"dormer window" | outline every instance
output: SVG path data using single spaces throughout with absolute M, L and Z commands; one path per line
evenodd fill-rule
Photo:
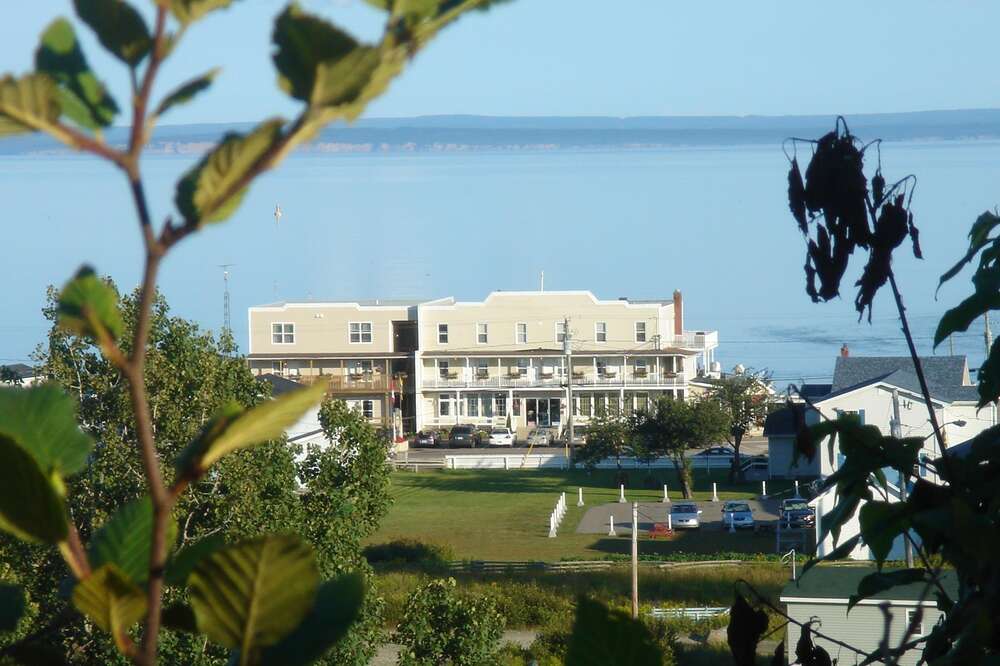
M 646 330 L 646 322 L 640 321 L 635 322 L 635 342 L 639 343 L 643 343 L 647 341 Z

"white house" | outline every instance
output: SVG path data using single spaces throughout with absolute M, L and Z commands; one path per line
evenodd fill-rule
M 909 357 L 851 357 L 845 347 L 836 363 L 833 380 L 826 395 L 816 396 L 815 386 L 808 387 L 813 393 L 804 409 L 805 424 L 811 425 L 822 419 L 834 419 L 843 414 L 855 414 L 865 425 L 874 425 L 885 435 L 925 438 L 921 459 L 933 459 L 940 455 L 912 361 Z M 936 417 L 948 443 L 961 443 L 994 424 L 996 419 L 993 409 L 977 410 L 978 390 L 970 380 L 966 359 L 962 356 L 922 357 L 921 362 L 930 391 Z M 792 463 L 795 437 L 795 419 L 790 408 L 771 415 L 764 430 L 769 440 L 771 474 L 776 477 L 803 477 L 824 478 L 834 473 L 843 461 L 837 441 L 831 450 L 825 441 L 812 460 L 800 459 L 797 466 Z M 817 538 L 821 527 L 821 518 L 836 505 L 836 492 L 832 489 L 811 501 L 817 511 Z M 859 531 L 856 517 L 842 528 L 841 540 L 848 539 Z M 817 545 L 817 555 L 823 555 L 835 546 L 829 536 Z M 867 546 L 860 545 L 850 557 L 857 559 L 869 559 Z M 917 473 L 922 477 L 937 481 L 925 466 L 918 466 Z M 888 469 L 889 482 L 897 489 L 901 480 Z M 890 500 L 899 498 L 898 490 L 890 495 Z M 893 554 L 902 552 L 901 540 Z
M 922 582 L 897 587 L 861 601 L 848 612 L 849 597 L 856 593 L 861 579 L 876 570 L 870 566 L 816 566 L 797 581 L 789 582 L 783 589 L 779 598 L 791 618 L 800 622 L 819 621 L 817 630 L 869 653 L 878 650 L 886 625 L 880 605 L 887 604 L 891 615 L 889 625 L 889 645 L 898 646 L 917 608 L 922 608 L 922 618 L 913 639 L 928 635 L 943 614 L 937 607 L 936 598 L 921 599 L 925 586 Z M 841 664 L 860 663 L 863 658 L 837 644 L 814 636 L 814 643 L 827 651 L 832 659 Z M 795 650 L 800 632 L 800 628 L 789 623 L 785 642 L 789 664 L 795 660 Z M 957 597 L 957 579 L 952 571 L 944 571 L 941 583 L 953 598 Z M 902 666 L 912 666 L 918 663 L 923 649 L 918 648 L 903 654 L 898 662 Z

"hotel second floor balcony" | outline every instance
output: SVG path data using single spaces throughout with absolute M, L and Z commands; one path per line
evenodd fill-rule
M 574 388 L 600 387 L 677 387 L 685 385 L 685 373 L 645 371 L 637 371 L 633 368 L 612 370 L 600 373 L 574 371 L 570 376 L 559 371 L 545 372 L 537 368 L 529 368 L 524 372 L 486 373 L 474 368 L 458 368 L 452 372 L 434 374 L 432 369 L 424 375 L 421 385 L 422 389 L 479 389 L 540 388 L 564 388 L 571 379 Z
M 289 376 L 287 377 L 303 384 L 313 384 L 317 382 L 326 382 L 330 393 L 355 393 L 362 394 L 387 393 L 391 391 L 400 391 L 401 381 L 382 373 L 352 373 L 350 374 L 322 374 Z

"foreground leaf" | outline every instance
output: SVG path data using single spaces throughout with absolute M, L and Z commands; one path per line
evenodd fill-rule
M 977 253 L 991 241 L 989 235 L 1000 222 L 1000 217 L 991 212 L 987 211 L 978 217 L 969 232 L 969 247 L 965 256 L 940 278 L 938 289 L 945 282 L 951 279 L 961 271 L 962 267 L 973 259 Z
M 92 567 L 97 568 L 106 563 L 112 563 L 133 583 L 141 585 L 148 581 L 153 521 L 152 504 L 148 496 L 122 506 L 97 532 L 90 543 L 90 560 Z M 176 522 L 168 519 L 166 541 L 169 550 L 176 538 Z
M 234 403 L 227 405 L 208 423 L 199 436 L 181 455 L 177 463 L 177 469 L 203 471 L 225 455 L 235 450 L 278 438 L 308 410 L 322 399 L 326 388 L 321 381 L 312 386 L 294 391 L 260 404 L 246 411 Z
M 164 581 L 169 585 L 182 586 L 186 585 L 189 576 L 199 562 L 225 546 L 225 541 L 221 535 L 213 534 L 181 549 L 174 557 L 168 565 Z
M 72 597 L 73 605 L 93 621 L 103 631 L 112 634 L 121 649 L 121 637 L 145 615 L 146 603 L 144 592 L 135 585 L 113 564 L 105 564 L 75 586 Z
M 867 575 L 859 582 L 857 594 L 851 595 L 848 604 L 848 612 L 861 601 L 898 586 L 927 581 L 927 572 L 922 569 L 901 569 L 887 572 L 877 572 Z
M 99 278 L 91 267 L 85 265 L 77 273 L 63 288 L 60 294 L 57 308 L 60 326 L 77 334 L 99 342 L 107 338 L 117 340 L 122 334 L 124 326 L 118 306 L 118 296 L 114 288 Z
M 980 397 L 977 407 L 981 409 L 1000 398 L 1000 337 L 992 343 L 988 356 L 984 361 L 977 374 L 978 382 L 978 392 Z
M 908 506 L 901 502 L 893 503 L 877 501 L 869 501 L 862 506 L 859 513 L 859 519 L 862 539 L 871 550 L 880 568 L 891 551 L 896 538 L 907 531 L 909 527 Z
M 289 535 L 263 537 L 222 549 L 198 564 L 188 580 L 191 607 L 196 618 L 198 629 L 216 643 L 239 652 L 245 658 L 249 658 L 260 648 L 273 645 L 292 632 L 308 613 L 314 602 L 319 579 L 313 550 L 297 537 Z
M 841 543 L 829 553 L 825 556 L 808 560 L 803 567 L 800 576 L 804 576 L 810 569 L 821 562 L 841 560 L 847 558 L 854 549 L 859 545 L 861 539 L 860 534 L 852 537 Z
M 237 209 L 249 185 L 249 179 L 280 137 L 283 121 L 279 119 L 272 119 L 261 124 L 249 134 L 227 133 L 220 144 L 210 152 L 192 169 L 186 173 L 176 187 L 175 204 L 187 223 L 200 226 L 206 223 L 224 221 Z
M 183 24 L 187 24 L 198 20 L 208 13 L 214 10 L 229 7 L 233 0 L 169 0 L 169 8 L 177 20 Z
M 0 137 L 10 135 L 40 131 L 49 131 L 53 129 L 61 114 L 61 107 L 57 85 L 47 74 L 30 74 L 18 79 L 8 76 L 0 77 Z
M 0 527 L 25 540 L 55 545 L 66 540 L 68 532 L 66 513 L 63 498 L 58 494 L 49 480 L 42 472 L 34 458 L 6 435 L 0 434 Z
M 752 608 L 740 594 L 736 594 L 730 612 L 730 619 L 727 629 L 727 641 L 730 648 L 735 666 L 755 666 L 757 646 L 768 625 L 768 618 L 764 611 Z
M 215 68 L 185 83 L 167 95 L 157 108 L 154 115 L 158 117 L 161 116 L 172 107 L 184 104 L 188 102 L 201 92 L 209 88 L 221 69 Z
M 94 31 L 103 47 L 120 60 L 133 67 L 139 64 L 152 48 L 152 38 L 142 16 L 133 7 L 123 0 L 72 0 L 78 16 Z
M 566 666 L 604 666 L 611 663 L 617 666 L 660 666 L 663 661 L 662 652 L 655 643 L 650 633 L 642 623 L 631 618 L 627 613 L 609 609 L 600 602 L 581 597 L 578 601 L 576 615 L 567 651 Z
M 26 606 L 26 601 L 24 592 L 22 588 L 16 585 L 4 584 L 0 584 L 0 632 L 12 632 L 16 629 L 19 622 L 24 613 Z
M 76 418 L 76 406 L 74 400 L 55 384 L 43 383 L 27 388 L 0 388 L 0 434 L 10 437 L 34 458 L 44 475 L 48 476 L 54 472 L 68 475 L 81 471 L 85 465 L 93 445 L 91 438 L 79 429 Z
M 110 125 L 118 112 L 117 104 L 90 68 L 81 50 L 72 26 L 67 20 L 60 18 L 52 22 L 41 36 L 41 43 L 35 54 L 35 64 L 38 71 L 47 73 L 61 85 L 62 112 L 78 124 L 89 129 L 94 129 Z
M 315 602 L 312 608 L 296 629 L 277 644 L 264 650 L 262 664 L 278 666 L 305 666 L 318 660 L 344 636 L 359 614 L 364 595 L 364 583 L 359 574 L 348 574 L 323 583 L 317 590 Z

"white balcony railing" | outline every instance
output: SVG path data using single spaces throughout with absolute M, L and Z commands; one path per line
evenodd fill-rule
M 704 349 L 709 349 L 718 347 L 718 331 L 686 331 L 681 335 L 664 336 L 664 344 L 685 348 Z
M 540 375 L 534 376 L 530 374 L 522 376 L 458 377 L 425 376 L 421 386 L 426 389 L 473 389 L 477 388 L 490 389 L 565 387 L 568 378 L 556 375 L 549 377 Z M 637 386 L 645 387 L 654 386 L 674 387 L 683 385 L 686 381 L 684 373 L 659 373 L 651 372 L 637 374 L 629 372 L 603 375 L 587 373 L 572 376 L 573 387 L 604 386 L 624 387 Z

